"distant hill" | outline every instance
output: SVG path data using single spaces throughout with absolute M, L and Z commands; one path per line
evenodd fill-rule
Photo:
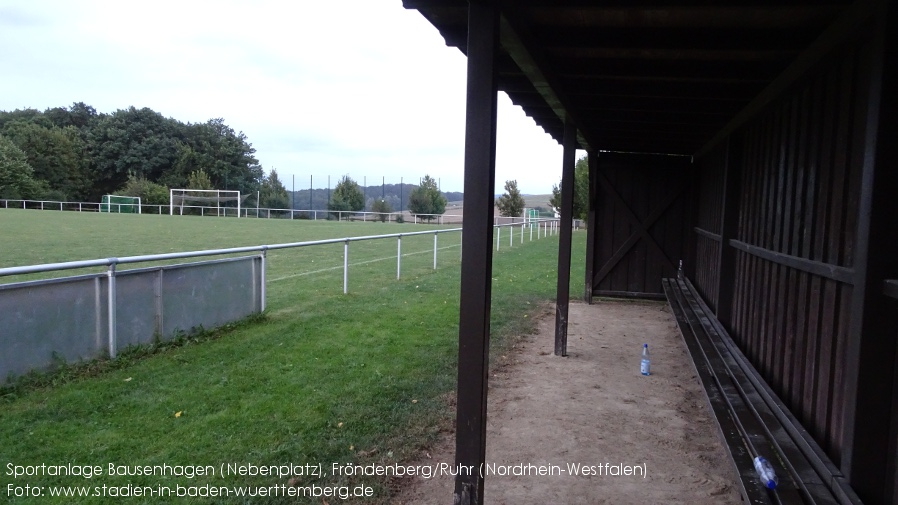
M 552 194 L 541 194 L 539 195 L 522 195 L 525 200 L 525 206 L 529 208 L 543 207 L 548 209 L 550 206 L 548 201 L 552 198 Z

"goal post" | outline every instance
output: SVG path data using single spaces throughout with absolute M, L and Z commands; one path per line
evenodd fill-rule
M 141 197 L 117 195 L 107 195 L 102 196 L 99 210 L 101 212 L 114 213 L 132 213 L 141 214 Z
M 241 195 L 240 191 L 236 190 L 213 190 L 191 189 L 170 189 L 170 215 L 174 215 L 174 209 L 179 208 L 179 215 L 183 215 L 185 208 L 200 208 L 203 215 L 205 215 L 204 209 L 215 209 L 218 216 L 224 208 L 226 217 L 227 213 L 227 209 L 236 207 L 238 219 L 240 216 L 242 203 L 249 195 Z

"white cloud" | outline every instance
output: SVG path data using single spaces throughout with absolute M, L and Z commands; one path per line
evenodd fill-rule
M 307 184 L 310 174 L 323 183 L 347 173 L 359 180 L 415 180 L 426 172 L 441 180 L 444 190 L 463 190 L 465 58 L 457 49 L 446 47 L 437 30 L 415 11 L 404 10 L 398 0 L 344 0 L 339 2 L 227 1 L 130 2 L 112 1 L 32 1 L 0 0 L 0 57 L 5 76 L 0 82 L 0 109 L 63 107 L 82 100 L 103 113 L 130 106 L 147 107 L 182 121 L 199 122 L 221 116 L 232 128 L 246 133 L 265 169 L 276 167 L 285 181 L 293 176 Z M 504 96 L 500 95 L 496 188 L 501 188 L 506 179 L 517 179 L 524 193 L 547 193 L 560 176 L 561 148 Z

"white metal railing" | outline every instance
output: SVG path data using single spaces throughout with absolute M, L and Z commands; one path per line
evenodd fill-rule
M 462 232 L 462 227 L 413 232 L 339 238 L 298 242 L 157 254 L 106 258 L 0 268 L 0 278 L 9 276 L 97 267 L 106 267 L 106 308 L 108 339 L 106 347 L 111 358 L 116 358 L 118 337 L 116 323 L 117 313 L 116 275 L 127 275 L 129 270 L 117 271 L 119 265 L 246 253 L 258 253 L 260 277 L 259 290 L 259 310 L 264 311 L 266 307 L 267 261 L 267 251 L 343 243 L 343 249 L 343 293 L 347 295 L 349 284 L 349 252 L 351 242 L 396 238 L 397 242 L 396 257 L 396 278 L 400 280 L 402 269 L 402 237 L 423 236 L 433 233 L 433 259 L 432 268 L 436 271 L 438 264 L 439 234 Z M 538 239 L 558 232 L 557 221 L 553 220 L 534 221 L 495 225 L 495 239 L 498 252 L 504 235 L 502 230 L 506 229 L 509 236 L 509 246 L 513 246 L 517 234 L 522 245 L 528 228 L 532 242 L 534 230 Z M 405 255 L 416 255 L 422 252 L 413 252 Z M 462 245 L 460 239 L 458 247 Z
M 218 207 L 190 205 L 178 205 L 176 215 L 182 214 L 184 209 L 193 214 L 198 211 L 200 216 L 233 217 L 249 217 L 263 218 L 323 220 L 335 218 L 339 221 L 377 221 L 382 220 L 396 223 L 401 216 L 403 221 L 416 224 L 461 224 L 463 216 L 459 214 L 414 214 L 408 211 L 384 213 L 365 211 L 342 211 L 307 209 L 255 208 Z M 71 211 L 86 212 L 101 212 L 102 203 L 41 200 L 0 199 L 0 208 Z M 495 216 L 493 226 L 534 222 L 557 222 L 556 218 L 503 217 Z M 170 204 L 139 204 L 139 213 L 161 215 L 171 213 Z M 120 208 L 137 206 L 135 203 L 109 204 Z
M 401 275 L 401 241 L 403 237 L 434 234 L 434 256 L 433 269 L 437 268 L 438 235 L 446 233 L 461 232 L 463 228 L 451 228 L 424 231 L 378 235 L 349 237 L 309 241 L 206 250 L 107 258 L 0 268 L 0 277 L 94 267 L 107 267 L 112 287 L 110 296 L 114 296 L 114 278 L 117 265 L 221 255 L 260 252 L 263 258 L 262 264 L 263 276 L 265 268 L 265 258 L 267 251 L 273 250 L 342 243 L 344 244 L 344 293 L 347 293 L 349 243 L 362 241 L 393 238 L 397 238 L 397 280 Z M 534 229 L 537 233 L 537 239 L 557 233 L 557 220 L 543 220 L 524 223 L 503 224 L 495 226 L 496 246 L 500 250 L 502 227 L 509 230 L 509 246 L 513 245 L 514 233 L 520 228 L 520 240 L 523 244 L 525 229 L 529 228 L 532 242 Z M 264 309 L 264 295 L 262 304 Z
M 463 216 L 454 214 L 414 214 L 407 211 L 386 213 L 366 211 L 349 211 L 301 209 L 255 208 L 243 208 L 241 217 L 273 218 L 294 219 L 323 220 L 335 218 L 339 221 L 370 221 L 374 222 L 378 221 L 397 222 L 400 217 L 404 221 L 416 224 L 460 224 Z
M 189 205 L 178 205 L 176 215 L 182 215 L 185 208 L 189 211 L 198 210 L 200 216 L 237 217 L 324 220 L 335 218 L 339 221 L 379 221 L 382 215 L 385 221 L 395 222 L 401 217 L 403 221 L 419 224 L 448 224 L 461 223 L 462 215 L 454 214 L 414 214 L 408 211 L 384 213 L 365 211 L 344 211 L 309 209 L 264 208 L 260 207 L 245 208 Z M 101 203 L 42 200 L 0 199 L 0 208 L 71 211 L 86 212 L 102 212 Z M 162 215 L 174 212 L 169 204 L 139 204 L 140 213 Z M 137 204 L 104 204 L 122 207 L 133 207 Z

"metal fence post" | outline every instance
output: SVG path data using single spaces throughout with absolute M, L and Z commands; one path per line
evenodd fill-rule
M 433 269 L 436 270 L 437 266 L 437 240 L 438 234 L 436 231 L 434 234 L 434 246 L 433 265 Z
M 496 249 L 498 252 L 500 248 L 501 236 L 501 229 L 497 224 L 496 229 L 497 232 L 496 237 Z
M 349 240 L 347 239 L 344 243 L 344 265 L 343 288 L 343 293 L 346 294 L 348 293 L 348 260 Z
M 108 349 L 110 360 L 116 357 L 116 275 L 116 268 L 117 258 L 112 258 L 107 270 L 107 312 L 108 318 L 107 322 L 108 326 Z
M 524 230 L 525 226 L 523 223 L 521 226 L 521 236 L 520 234 L 521 240 L 521 244 L 525 243 L 524 242 Z
M 264 312 L 266 308 L 266 267 L 267 251 L 267 247 L 264 247 L 261 253 L 261 285 L 260 290 L 261 294 L 260 298 L 261 312 Z
M 402 236 L 400 233 L 397 237 L 397 280 L 400 279 L 401 267 L 401 240 Z

